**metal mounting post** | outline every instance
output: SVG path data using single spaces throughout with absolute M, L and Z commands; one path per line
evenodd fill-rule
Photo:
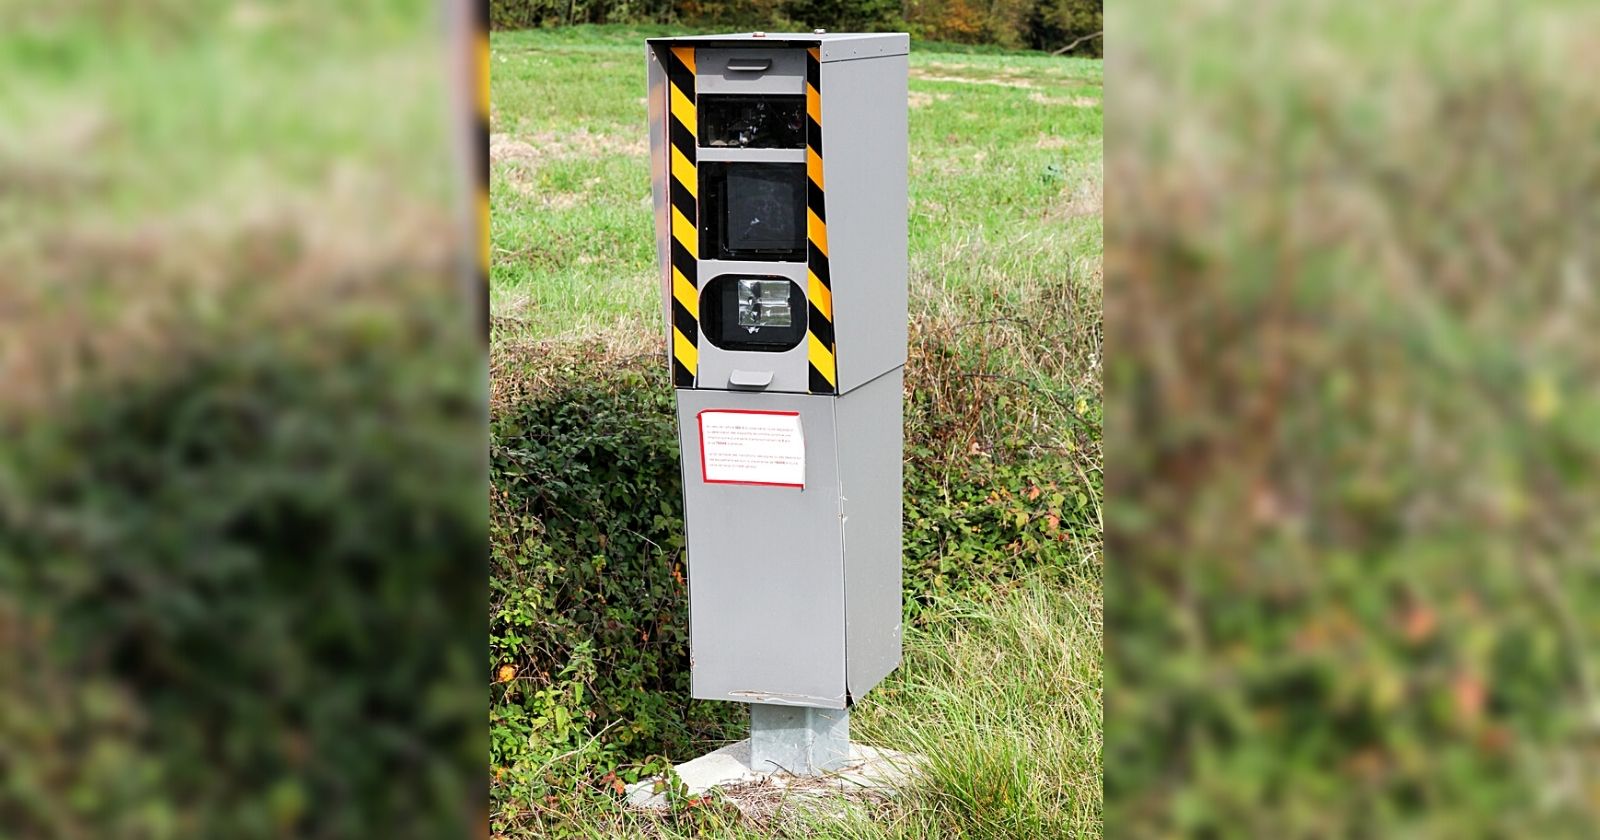
M 849 711 L 757 703 L 751 705 L 751 768 L 759 772 L 786 771 L 795 776 L 816 776 L 841 769 L 849 762 Z

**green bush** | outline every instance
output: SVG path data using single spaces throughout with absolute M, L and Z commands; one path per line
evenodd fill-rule
M 460 620 L 478 613 L 484 587 L 472 570 L 485 548 L 481 455 L 471 445 L 482 411 L 469 371 L 476 354 L 412 364 L 416 346 L 436 346 L 428 334 L 374 318 L 345 329 L 296 327 L 270 337 L 210 336 L 119 381 L 94 385 L 46 413 L 0 416 L 0 421 L 0 660 L 0 823 L 9 837 L 127 837 L 442 836 L 460 831 L 482 749 L 472 697 L 451 690 L 474 679 L 483 623 Z
M 491 621 L 492 657 L 491 759 L 501 828 L 519 823 L 525 803 L 551 801 L 567 808 L 587 795 L 609 795 L 620 782 L 631 781 L 705 749 L 709 741 L 742 737 L 744 710 L 736 704 L 690 701 L 687 612 L 681 493 L 673 392 L 664 367 L 655 355 L 619 362 L 597 356 L 544 355 L 516 363 L 502 350 L 495 377 L 500 394 L 491 423 L 492 540 Z M 990 588 L 1039 566 L 1098 576 L 1098 487 L 1085 484 L 1060 457 L 1028 457 L 985 440 L 977 453 L 952 457 L 937 438 L 951 427 L 927 416 L 968 407 L 911 396 L 908 407 L 904 556 L 906 610 L 912 622 L 932 617 L 944 596 Z
M 686 755 L 694 742 L 726 734 L 735 708 L 726 704 L 690 703 L 686 595 L 684 583 L 681 499 L 672 391 L 661 366 L 637 364 L 609 374 L 572 370 L 560 386 L 530 400 L 501 407 L 492 420 L 491 458 L 492 508 L 491 650 L 496 670 L 491 720 L 492 762 L 503 771 L 504 793 L 525 801 L 583 777 L 593 768 L 620 769 L 631 779 L 643 768 L 619 766 L 659 754 Z

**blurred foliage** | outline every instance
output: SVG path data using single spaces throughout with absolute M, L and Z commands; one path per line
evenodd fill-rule
M 802 32 L 821 27 L 833 31 L 908 31 L 916 38 L 966 44 L 991 44 L 1009 48 L 1058 49 L 1084 37 L 1074 54 L 1099 57 L 1101 39 L 1088 37 L 1100 30 L 1103 0 L 822 0 L 756 0 L 744 3 L 728 0 L 491 0 L 491 22 L 498 30 L 568 25 L 613 23 L 618 24 L 667 23 L 697 28 L 728 28 Z
M 472 450 L 447 443 L 472 440 L 481 415 L 474 382 L 458 375 L 478 357 L 470 348 L 417 361 L 410 348 L 439 345 L 448 322 L 367 315 L 354 324 L 318 327 L 303 322 L 285 338 L 212 335 L 137 375 L 85 389 L 44 416 L 6 416 L 7 446 L 0 450 L 0 749 L 0 821 L 9 837 L 248 837 L 454 834 L 468 823 L 472 790 L 461 782 L 480 754 L 471 700 L 447 689 L 473 680 L 483 624 L 461 623 L 482 601 L 482 580 L 462 571 L 484 548 L 480 463 Z
M 457 837 L 484 816 L 482 696 L 486 538 L 483 347 L 461 288 L 463 229 L 451 200 L 464 177 L 453 156 L 437 2 L 360 3 L 84 0 L 50 4 L 6 2 L 0 19 L 0 307 L 0 835 L 9 838 Z
M 1600 100 L 1593 85 L 1595 12 L 1570 5 L 1432 2 L 1386 6 L 1331 3 L 1234 2 L 1178 11 L 1142 2 L 1118 6 L 1117 95 L 1109 99 L 1107 240 L 1111 478 L 1107 796 L 1110 827 L 1131 836 L 1585 836 L 1600 812 L 1599 570 L 1600 356 L 1596 355 Z

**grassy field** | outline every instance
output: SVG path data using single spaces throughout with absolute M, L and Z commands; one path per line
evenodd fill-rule
M 582 27 L 570 30 L 494 34 L 492 97 L 494 308 L 520 334 L 537 338 L 575 334 L 620 324 L 656 327 L 657 297 L 645 132 L 643 38 L 666 31 Z M 1053 58 L 1039 54 L 964 54 L 915 49 L 911 65 L 911 267 L 916 305 L 926 308 L 993 295 L 1017 301 L 1044 281 L 1098 278 L 1100 245 L 1101 82 L 1099 61 Z
M 908 429 L 908 439 L 943 440 L 946 450 L 915 456 L 930 464 L 958 464 L 1003 451 L 1086 489 L 1099 487 L 1101 218 L 1101 71 L 1099 62 L 913 45 L 910 88 L 912 345 L 907 400 L 939 407 L 907 414 L 946 430 Z M 905 665 L 857 707 L 851 723 L 857 740 L 923 753 L 931 759 L 925 779 L 897 798 L 834 809 L 745 816 L 713 800 L 665 819 L 639 817 L 593 796 L 510 802 L 498 784 L 492 821 L 501 836 L 1098 837 L 1101 817 L 1101 621 L 1098 490 L 1087 490 L 1069 524 L 1068 561 L 938 600 L 907 629 Z M 575 345 L 608 345 L 631 353 L 657 353 L 659 326 L 645 126 L 643 39 L 664 29 L 580 27 L 557 31 L 496 33 L 493 39 L 492 179 L 494 352 L 497 360 L 546 358 Z M 961 486 L 958 466 L 932 478 L 919 504 L 963 508 L 995 502 L 1004 489 Z M 908 524 L 908 539 L 946 539 Z

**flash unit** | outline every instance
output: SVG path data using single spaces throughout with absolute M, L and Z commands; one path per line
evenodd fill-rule
M 701 296 L 701 318 L 706 335 L 717 348 L 738 351 L 781 352 L 797 346 L 805 336 L 805 298 L 803 290 L 788 278 L 772 276 L 723 275 L 712 279 Z

